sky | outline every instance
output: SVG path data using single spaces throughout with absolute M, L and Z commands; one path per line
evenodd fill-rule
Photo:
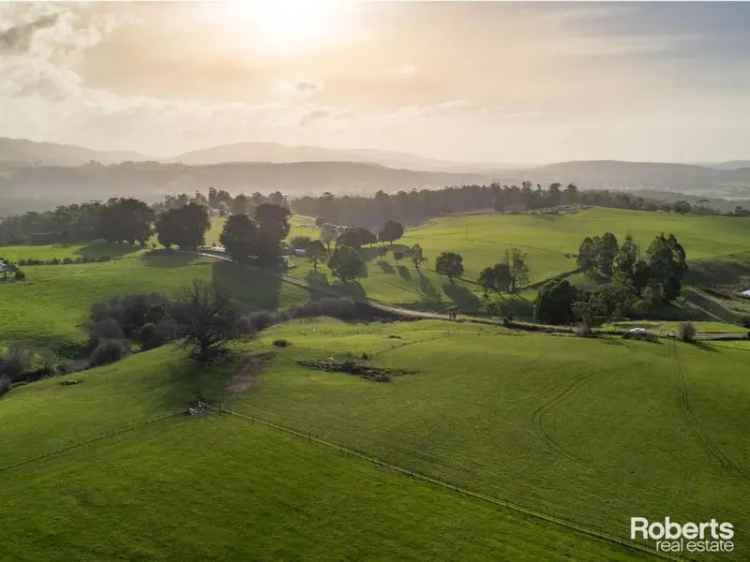
M 706 162 L 750 158 L 750 4 L 696 3 L 366 3 L 275 0 L 257 3 L 0 3 L 0 136 L 82 145 L 102 149 L 128 149 L 159 158 L 219 144 L 249 141 L 402 151 L 446 160 L 503 163 L 540 163 L 571 160 L 614 159 L 644 161 Z

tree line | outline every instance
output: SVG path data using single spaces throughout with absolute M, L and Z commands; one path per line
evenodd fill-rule
M 373 196 L 335 196 L 328 192 L 318 196 L 306 196 L 293 200 L 291 206 L 296 213 L 317 217 L 327 223 L 363 227 L 371 229 L 378 227 L 390 219 L 406 225 L 415 225 L 444 214 L 494 210 L 504 212 L 519 212 L 565 205 L 586 205 L 635 210 L 674 212 L 694 212 L 715 213 L 711 209 L 695 206 L 685 207 L 684 202 L 678 202 L 673 205 L 622 192 L 593 190 L 582 191 L 573 183 L 564 187 L 559 183 L 552 183 L 547 188 L 524 181 L 521 186 L 496 184 L 486 185 L 468 185 L 437 190 L 423 190 L 401 191 L 391 194 L 379 191 Z
M 265 204 L 288 208 L 285 196 L 279 192 L 264 195 L 257 193 L 251 195 L 241 194 L 234 196 L 225 191 L 210 188 L 207 195 L 197 192 L 191 196 L 186 194 L 168 195 L 162 201 L 151 206 L 135 198 L 112 198 L 104 202 L 97 201 L 56 207 L 53 211 L 27 213 L 6 218 L 0 222 L 0 245 L 17 245 L 37 243 L 82 242 L 103 239 L 113 242 L 123 242 L 143 244 L 153 235 L 154 230 L 169 230 L 174 233 L 178 226 L 174 223 L 159 223 L 160 218 L 171 211 L 180 211 L 189 207 L 182 218 L 197 217 L 202 223 L 204 215 L 254 214 L 256 209 Z M 177 234 L 184 244 L 194 248 L 196 244 L 187 233 Z M 177 215 L 166 215 L 173 218 Z

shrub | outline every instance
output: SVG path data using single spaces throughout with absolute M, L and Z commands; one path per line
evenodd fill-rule
M 0 357 L 0 376 L 6 376 L 12 381 L 18 380 L 24 372 L 31 368 L 33 355 L 30 350 L 13 344 L 8 350 L 3 357 Z
M 337 298 L 328 297 L 291 307 L 287 311 L 288 318 L 307 318 L 324 316 L 328 316 L 344 320 L 354 320 L 358 319 L 360 315 L 357 307 L 354 301 L 348 298 Z
M 680 341 L 687 342 L 691 342 L 695 341 L 696 330 L 693 324 L 689 322 L 683 322 L 679 324 L 677 329 L 676 336 Z
M 26 275 L 22 270 L 18 269 L 15 272 L 15 280 L 18 281 L 25 281 L 26 279 Z
M 282 339 L 276 339 L 278 340 L 274 340 L 273 345 L 276 347 L 285 348 L 292 344 L 288 340 Z
M 164 341 L 161 337 L 158 328 L 156 324 L 150 322 L 143 325 L 138 332 L 138 340 L 140 341 L 143 350 L 153 349 L 162 345 L 163 345 Z
M 242 316 L 238 323 L 238 328 L 241 333 L 246 334 L 253 334 L 266 329 L 276 323 L 277 319 L 276 315 L 274 313 L 265 311 L 258 311 Z
M 97 345 L 103 340 L 112 339 L 123 339 L 125 336 L 120 324 L 113 318 L 105 318 L 90 324 L 89 329 L 90 339 L 93 347 Z
M 91 366 L 100 366 L 118 361 L 128 354 L 128 347 L 126 342 L 122 340 L 106 340 L 97 346 L 91 355 L 90 360 Z
M 1 396 L 10 390 L 12 382 L 9 376 L 5 375 L 0 375 L 0 396 Z

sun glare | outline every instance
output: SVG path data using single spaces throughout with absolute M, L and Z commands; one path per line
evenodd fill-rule
M 251 2 L 233 2 L 227 5 L 232 19 L 245 27 L 249 27 L 257 34 L 254 38 L 258 45 L 266 49 L 280 51 L 294 50 L 313 46 L 327 41 L 336 36 L 339 15 L 343 6 L 340 2 L 310 1 L 273 1 Z

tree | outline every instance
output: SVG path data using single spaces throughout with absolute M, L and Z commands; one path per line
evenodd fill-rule
M 270 263 L 281 254 L 281 242 L 286 238 L 289 233 L 290 228 L 288 220 L 291 212 L 286 208 L 275 204 L 265 203 L 258 206 L 255 210 L 255 219 L 259 227 L 257 241 L 256 254 L 259 260 L 264 263 Z
M 111 198 L 101 210 L 99 229 L 102 237 L 111 242 L 145 243 L 152 234 L 152 227 L 155 215 L 153 210 L 145 203 L 139 200 L 131 198 Z
M 596 265 L 596 246 L 594 240 L 590 237 L 585 237 L 580 246 L 577 257 L 577 262 L 578 266 L 582 271 L 587 272 L 591 271 Z
M 338 278 L 345 283 L 366 275 L 366 269 L 364 260 L 354 248 L 347 246 L 337 246 L 328 262 L 328 266 L 334 276 Z
M 196 279 L 193 284 L 173 306 L 172 315 L 181 326 L 185 339 L 185 343 L 193 347 L 192 356 L 198 361 L 205 362 L 215 357 L 223 352 L 228 341 L 237 335 L 238 315 L 228 294 L 219 288 L 213 283 L 209 284 Z
M 336 226 L 329 223 L 325 223 L 320 226 L 320 238 L 325 245 L 328 252 L 330 253 L 331 249 L 331 243 L 338 238 L 338 230 Z
M 692 208 L 691 204 L 688 201 L 681 200 L 674 203 L 672 207 L 673 211 L 679 214 L 686 214 L 691 212 Z
M 662 286 L 664 302 L 668 303 L 675 299 L 681 293 L 681 280 L 687 270 L 686 253 L 673 234 L 666 236 L 662 233 L 653 240 L 647 251 L 648 264 L 651 275 L 651 282 Z
M 357 249 L 364 245 L 375 243 L 377 239 L 374 234 L 365 228 L 357 227 L 347 228 L 337 239 L 336 245 L 347 246 Z
M 485 289 L 485 293 L 488 291 L 501 292 L 508 291 L 512 283 L 512 273 L 509 264 L 505 263 L 499 263 L 484 269 L 480 274 L 478 281 L 481 286 Z
M 250 256 L 255 254 L 258 238 L 258 227 L 256 223 L 246 215 L 231 215 L 224 226 L 220 239 L 221 244 L 225 247 L 226 251 L 235 261 L 242 262 L 247 261 Z
M 639 249 L 632 236 L 628 235 L 622 245 L 619 249 L 613 261 L 613 276 L 627 279 L 632 282 L 634 279 L 635 270 L 639 257 Z
M 324 259 L 327 253 L 324 244 L 319 240 L 313 240 L 308 243 L 305 249 L 307 257 L 312 260 L 315 272 L 317 270 L 318 262 L 323 259 Z
M 516 247 L 506 251 L 505 259 L 510 275 L 510 282 L 508 288 L 509 292 L 514 293 L 522 286 L 528 283 L 530 270 L 526 260 L 528 255 Z
M 383 226 L 379 232 L 378 237 L 380 241 L 387 241 L 391 246 L 394 241 L 399 239 L 403 236 L 404 228 L 402 224 L 392 220 L 388 220 Z
M 156 226 L 159 242 L 166 247 L 176 245 L 183 249 L 195 250 L 199 246 L 205 243 L 205 234 L 210 227 L 210 221 L 207 209 L 203 206 L 191 203 L 182 207 L 168 210 L 160 214 L 156 222 Z
M 618 245 L 617 238 L 611 232 L 607 232 L 602 237 L 597 239 L 596 248 L 596 258 L 597 268 L 600 274 L 607 277 L 611 277 L 613 272 L 613 263 L 618 251 Z
M 452 284 L 454 283 L 454 278 L 462 275 L 464 270 L 463 265 L 463 260 L 461 254 L 450 252 L 442 252 L 435 261 L 436 272 L 447 276 Z
M 415 268 L 419 273 L 421 264 L 427 261 L 427 258 L 424 257 L 423 249 L 419 244 L 415 244 L 410 251 L 411 259 Z
M 575 320 L 575 316 L 573 306 L 577 299 L 577 289 L 567 280 L 559 280 L 545 284 L 539 291 L 535 304 L 535 312 L 536 320 L 543 323 L 556 324 L 567 324 L 571 323 Z

